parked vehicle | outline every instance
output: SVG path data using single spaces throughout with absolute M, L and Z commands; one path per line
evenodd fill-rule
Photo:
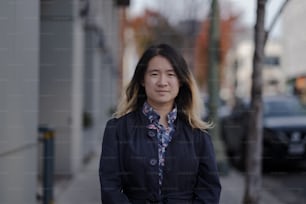
M 306 111 L 297 98 L 293 96 L 265 96 L 263 100 L 263 163 L 264 167 L 270 165 L 286 162 L 298 162 L 306 159 L 306 153 L 305 149 L 306 139 Z M 248 127 L 249 111 L 250 102 L 247 100 L 242 100 L 234 106 L 229 116 L 222 118 L 221 123 L 221 130 L 225 145 L 226 151 L 231 161 L 238 167 L 242 168 L 245 166 L 246 150 L 246 142 L 247 132 L 252 131 L 252 127 Z
M 218 103 L 218 107 L 217 114 L 219 118 L 220 119 L 230 114 L 230 109 L 229 105 L 227 105 L 226 101 L 222 100 L 224 99 L 219 98 Z M 210 113 L 209 103 L 209 99 L 207 96 L 204 100 L 205 113 L 204 114 L 202 117 L 203 120 L 206 121 L 210 121 L 209 115 Z

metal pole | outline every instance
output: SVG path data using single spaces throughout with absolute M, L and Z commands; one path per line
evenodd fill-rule
M 219 101 L 219 78 L 220 52 L 219 48 L 220 48 L 219 13 L 219 8 L 217 0 L 212 0 L 211 5 L 210 22 L 209 45 L 209 69 L 208 73 L 209 73 L 208 83 L 209 103 L 209 115 L 210 119 L 214 124 L 214 128 L 212 128 L 210 132 L 211 134 L 215 149 L 218 166 L 219 170 L 221 174 L 228 174 L 228 165 L 225 156 L 223 144 L 221 140 L 220 133 L 220 123 L 218 115 Z
M 39 130 L 42 134 L 43 150 L 43 204 L 53 204 L 54 202 L 53 194 L 54 168 L 54 130 L 51 129 L 47 127 L 40 127 Z

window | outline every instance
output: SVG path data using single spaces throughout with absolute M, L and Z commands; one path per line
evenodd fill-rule
M 275 66 L 279 66 L 280 64 L 280 58 L 277 56 L 266 56 L 264 62 L 265 65 Z

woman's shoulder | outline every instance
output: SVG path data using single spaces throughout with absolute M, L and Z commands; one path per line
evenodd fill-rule
M 193 128 L 194 135 L 194 139 L 197 141 L 201 141 L 205 140 L 203 141 L 211 140 L 211 136 L 208 131 L 209 130 L 203 130 L 199 128 Z
M 131 111 L 133 112 L 130 112 L 126 114 L 119 117 L 115 117 L 111 118 L 107 121 L 107 124 L 112 125 L 116 125 L 120 124 L 125 123 L 128 121 L 133 120 L 136 118 L 136 111 Z
M 210 137 L 210 135 L 208 131 L 208 130 L 205 129 L 205 130 L 198 128 L 194 128 L 194 131 L 198 133 L 196 134 L 202 135 L 206 137 Z
M 203 141 L 210 140 L 210 135 L 208 131 L 209 130 L 205 130 L 198 128 L 191 127 L 191 125 L 187 122 L 182 120 L 178 120 L 178 126 L 177 126 L 179 131 L 182 130 L 187 134 L 191 136 L 196 143 L 199 142 Z
M 205 129 L 205 130 L 198 128 L 192 127 L 187 121 L 180 119 L 178 121 L 179 126 L 182 126 L 183 128 L 188 130 L 192 132 L 193 135 L 208 137 L 210 136 L 208 130 Z

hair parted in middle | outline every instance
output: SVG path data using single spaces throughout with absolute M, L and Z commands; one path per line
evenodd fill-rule
M 126 89 L 125 95 L 123 95 L 123 98 L 120 103 L 114 116 L 118 118 L 130 112 L 142 107 L 147 98 L 145 91 L 145 89 L 142 84 L 144 80 L 144 76 L 148 67 L 148 65 L 151 59 L 156 56 L 160 56 L 165 58 L 169 61 L 173 68 L 178 78 L 180 84 L 179 93 L 175 99 L 175 103 L 177 107 L 178 112 L 178 116 L 182 118 L 188 122 L 192 128 L 198 128 L 204 131 L 211 128 L 211 124 L 204 122 L 201 118 L 202 114 L 204 110 L 204 103 L 203 103 L 195 80 L 190 70 L 189 70 L 186 62 L 182 55 L 177 52 L 174 48 L 167 44 L 157 44 L 149 47 L 143 54 L 137 64 L 132 78 Z

